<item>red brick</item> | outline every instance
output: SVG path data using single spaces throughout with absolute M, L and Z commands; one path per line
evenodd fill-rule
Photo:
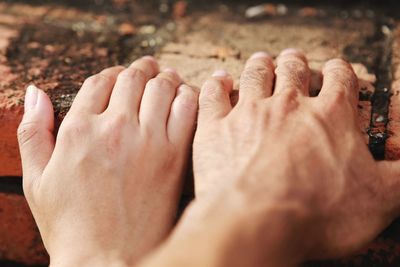
M 11 69 L 5 56 L 6 54 L 6 49 L 8 46 L 11 38 L 17 37 L 19 31 L 13 30 L 5 26 L 0 26 L 0 108 L 0 176 L 21 176 L 22 174 L 16 134 L 17 128 L 22 115 L 21 99 L 23 98 L 23 92 L 11 89 L 11 84 L 18 79 L 18 75 L 14 74 Z
M 19 122 L 22 116 L 23 110 L 21 106 L 16 106 L 9 108 L 0 108 L 0 122 L 1 120 L 0 129 L 0 176 L 22 176 L 22 170 L 20 161 L 20 157 L 18 148 L 18 144 L 16 134 Z
M 48 264 L 48 257 L 43 246 L 39 233 L 28 206 L 24 197 L 16 194 L 12 194 L 0 193 L 0 259 L 10 261 L 19 262 L 32 265 L 37 264 Z

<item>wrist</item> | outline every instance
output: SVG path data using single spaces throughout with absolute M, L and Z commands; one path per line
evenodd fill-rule
M 307 217 L 301 209 L 292 205 L 274 204 L 264 204 L 259 206 L 255 203 L 247 203 L 236 194 L 226 193 L 221 198 L 210 201 L 203 200 L 199 203 L 194 202 L 186 211 L 171 240 L 176 243 L 183 242 L 196 242 L 206 244 L 199 250 L 207 252 L 205 258 L 211 254 L 214 261 L 206 266 L 282 266 L 294 266 L 302 261 L 306 252 L 303 236 Z
M 59 257 L 55 258 L 50 256 L 50 263 L 49 267 L 70 267 L 75 266 L 86 267 L 90 267 L 94 266 L 99 267 L 128 267 L 129 265 L 123 260 L 116 257 L 108 257 L 99 253 L 94 253 L 93 255 L 85 257 L 81 256 L 78 257 L 73 255 L 68 255 L 65 257 Z

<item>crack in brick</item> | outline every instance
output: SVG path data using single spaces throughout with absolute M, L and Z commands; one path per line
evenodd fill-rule
M 392 49 L 393 37 L 392 33 L 393 25 L 385 19 L 383 21 L 377 22 L 376 31 L 376 37 L 380 43 L 377 62 L 375 70 L 377 78 L 377 86 L 374 94 L 371 99 L 372 103 L 371 125 L 369 133 L 370 137 L 369 147 L 376 159 L 381 160 L 385 159 L 385 148 L 387 136 L 387 131 L 389 108 L 391 94 L 392 68 Z
M 382 17 L 376 20 L 373 34 L 365 38 L 362 42 L 351 45 L 345 48 L 344 52 L 349 59 L 364 64 L 370 71 L 376 75 L 375 89 L 372 95 L 364 95 L 360 94 L 360 100 L 371 102 L 372 106 L 369 129 L 368 128 L 369 142 L 369 148 L 375 159 L 383 160 L 385 156 L 385 144 L 387 137 L 387 129 L 389 104 L 391 92 L 390 88 L 391 76 L 391 55 L 393 38 L 391 31 L 392 26 L 389 18 Z

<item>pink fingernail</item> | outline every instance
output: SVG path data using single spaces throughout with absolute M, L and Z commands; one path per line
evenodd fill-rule
M 147 56 L 143 56 L 142 59 L 146 59 L 154 62 L 157 63 L 157 61 L 154 57 L 150 55 L 145 55 Z
M 281 55 L 294 54 L 301 53 L 300 50 L 293 48 L 288 48 L 284 50 L 281 52 Z
M 176 69 L 172 68 L 166 68 L 162 71 L 164 72 L 168 72 L 177 74 L 177 73 Z
M 38 88 L 34 85 L 29 85 L 27 88 L 25 96 L 25 100 L 24 107 L 25 112 L 34 109 L 37 103 L 38 97 Z
M 226 72 L 227 71 L 220 69 L 222 70 L 216 70 L 212 75 L 212 77 L 226 77 L 230 75 Z
M 250 58 L 251 59 L 264 58 L 269 57 L 271 56 L 267 53 L 262 51 L 258 52 L 257 52 L 253 54 Z

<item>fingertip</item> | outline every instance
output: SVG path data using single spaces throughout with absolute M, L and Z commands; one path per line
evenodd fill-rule
M 175 101 L 177 101 L 179 105 L 183 106 L 185 110 L 188 110 L 193 111 L 197 110 L 198 104 L 198 102 L 199 92 L 190 86 L 186 84 L 182 84 L 178 89 L 177 97 L 176 97 Z
M 178 74 L 177 70 L 173 68 L 169 67 L 168 67 L 164 69 L 163 68 L 163 72 L 174 73 L 174 74 Z
M 342 68 L 350 70 L 353 72 L 355 72 L 354 71 L 350 63 L 349 63 L 345 60 L 341 58 L 335 58 L 327 61 L 324 66 L 322 71 L 324 74 L 327 70 L 337 68 Z
M 306 63 L 308 62 L 306 57 L 303 51 L 300 50 L 295 48 L 288 48 L 284 50 L 283 50 L 279 55 L 277 59 L 278 61 L 282 59 L 282 58 L 289 57 L 295 57 L 300 59 L 304 62 Z
M 252 60 L 253 59 L 272 58 L 269 53 L 268 53 L 264 51 L 260 51 L 258 52 L 257 52 L 251 55 L 252 56 L 248 59 Z
M 193 137 L 194 127 L 196 120 L 197 113 L 198 109 L 198 99 L 199 95 L 196 89 L 186 84 L 182 84 L 178 89 L 177 95 L 172 105 L 168 123 L 168 134 L 171 141 L 187 146 L 189 140 Z
M 24 107 L 25 113 L 30 111 L 34 109 L 37 103 L 38 95 L 38 93 L 39 89 L 34 85 L 32 84 L 27 87 L 25 97 L 24 103 Z
M 25 112 L 26 113 L 33 110 L 37 111 L 42 115 L 49 115 L 46 113 L 50 113 L 53 114 L 53 107 L 50 99 L 48 95 L 41 89 L 37 87 L 33 84 L 32 84 L 27 87 L 26 91 L 24 104 Z
M 173 83 L 178 85 L 182 83 L 183 81 L 181 77 L 177 71 L 176 69 L 168 67 L 168 68 L 163 69 L 161 73 L 157 76 L 160 77 L 162 77 L 172 81 Z
M 221 69 L 214 71 L 214 73 L 212 74 L 212 78 L 213 77 L 228 78 L 230 76 L 228 72 L 226 70 Z
M 38 88 L 38 95 L 37 104 L 36 108 L 42 119 L 45 123 L 47 128 L 51 130 L 53 129 L 54 125 L 54 111 L 52 103 L 49 96 L 42 90 Z
M 253 65 L 258 65 L 267 66 L 271 68 L 274 68 L 273 58 L 270 54 L 266 52 L 261 51 L 255 53 L 248 59 L 246 63 L 246 67 Z
M 141 59 L 146 61 L 150 63 L 155 73 L 159 72 L 160 70 L 159 64 L 155 57 L 148 55 L 141 58 Z
M 211 79 L 218 81 L 216 82 L 221 82 L 224 89 L 228 93 L 232 91 L 233 87 L 233 79 L 231 75 L 226 71 L 222 69 L 214 71 L 214 72 L 211 77 L 213 78 Z
M 281 55 L 296 54 L 302 54 L 304 53 L 300 50 L 295 48 L 286 48 L 288 49 L 284 49 L 280 54 Z
M 146 55 L 141 58 L 149 61 L 151 61 L 158 64 L 156 59 L 154 59 L 156 58 L 150 55 Z

